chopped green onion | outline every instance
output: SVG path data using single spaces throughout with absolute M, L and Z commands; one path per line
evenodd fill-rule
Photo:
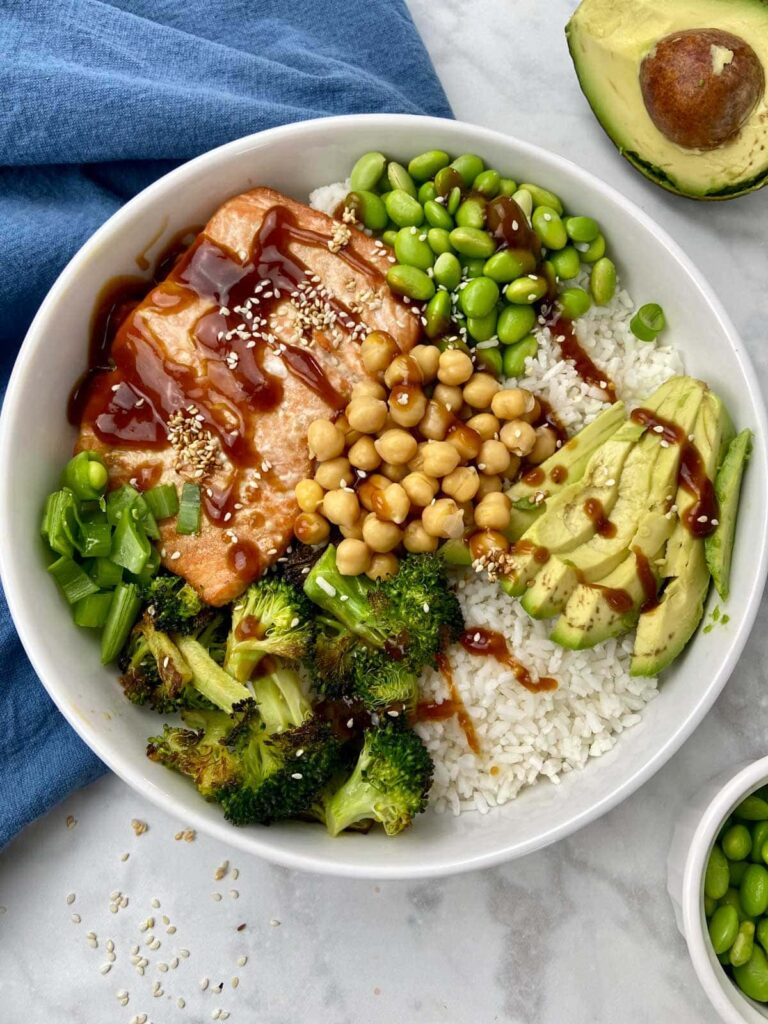
M 122 514 L 127 508 L 131 508 L 135 520 L 140 522 L 147 536 L 152 539 L 159 539 L 159 531 L 155 518 L 149 508 L 143 495 L 130 485 L 126 485 L 107 494 L 106 507 L 108 520 L 113 526 L 117 526 Z
M 174 516 L 178 512 L 179 502 L 177 488 L 172 484 L 162 484 L 144 492 L 143 496 L 151 513 L 158 521 Z
M 122 581 L 123 571 L 122 567 L 113 562 L 109 557 L 96 557 L 90 569 L 90 575 L 93 580 L 100 588 L 111 589 Z
M 655 303 L 649 303 L 640 307 L 630 321 L 630 330 L 640 340 L 648 342 L 654 341 L 667 324 L 662 307 Z
M 75 604 L 73 612 L 75 624 L 85 628 L 98 628 L 103 626 L 107 620 L 108 615 L 112 600 L 112 593 L 100 592 L 94 594 L 90 594 L 80 600 Z
M 141 585 L 148 583 L 158 572 L 160 565 L 160 554 L 156 547 L 152 546 L 149 557 L 146 564 L 141 572 L 137 574 L 129 574 L 131 583 L 132 581 Z
M 83 523 L 80 529 L 78 541 L 78 550 L 83 557 L 106 557 L 110 555 L 112 539 L 112 527 L 106 522 Z
M 143 526 L 133 516 L 134 506 L 128 506 L 123 511 L 118 521 L 113 534 L 110 558 L 118 565 L 122 566 L 133 574 L 140 574 L 146 565 L 150 556 L 151 546 Z
M 91 500 L 96 500 L 104 494 L 108 480 L 108 472 L 100 454 L 92 451 L 83 451 L 69 461 L 64 470 L 62 480 L 63 486 L 70 488 L 77 498 L 84 501 Z
M 55 579 L 69 604 L 74 604 L 83 598 L 98 591 L 98 587 L 78 564 L 70 556 L 63 555 L 49 566 L 48 570 Z
M 199 484 L 185 483 L 183 487 L 177 522 L 176 533 L 186 535 L 199 533 L 201 514 L 201 497 Z
M 49 545 L 53 551 L 61 555 L 72 556 L 77 545 L 77 537 L 79 525 L 79 520 L 76 501 L 72 492 L 66 488 L 48 495 L 41 530 Z
M 101 638 L 101 658 L 103 665 L 113 661 L 119 654 L 127 640 L 141 607 L 141 601 L 137 586 L 131 583 L 119 583 L 113 592 L 107 618 Z

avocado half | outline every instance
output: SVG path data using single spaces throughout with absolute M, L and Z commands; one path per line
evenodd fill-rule
M 667 190 L 696 199 L 727 199 L 759 189 L 768 181 L 768 0 L 583 0 L 566 27 L 568 45 L 582 89 L 596 117 L 621 154 L 645 176 Z M 708 143 L 701 145 L 709 127 Z M 685 131 L 692 125 L 699 133 Z

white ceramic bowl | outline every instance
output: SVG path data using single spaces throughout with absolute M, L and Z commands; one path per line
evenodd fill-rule
M 673 903 L 677 924 L 687 943 L 693 965 L 700 982 L 712 1004 L 726 1024 L 764 1024 L 768 1019 L 768 1005 L 759 1004 L 746 997 L 726 975 L 711 946 L 703 905 L 703 877 L 710 852 L 723 821 L 742 800 L 768 781 L 768 756 L 755 762 L 732 766 L 707 783 L 687 804 L 687 808 L 676 824 L 668 859 L 668 891 Z
M 565 836 L 613 807 L 657 771 L 698 725 L 724 685 L 743 648 L 756 612 L 765 579 L 768 495 L 764 449 L 766 430 L 765 410 L 748 356 L 716 297 L 675 243 L 637 207 L 611 188 L 564 159 L 498 133 L 457 122 L 400 115 L 370 115 L 327 119 L 270 130 L 232 143 L 201 156 L 158 181 L 115 214 L 78 253 L 57 280 L 31 326 L 9 385 L 0 431 L 0 564 L 13 617 L 36 671 L 65 716 L 102 759 L 133 787 L 185 822 L 245 850 L 293 867 L 357 877 L 416 878 L 479 868 L 531 852 Z M 728 627 L 700 635 L 664 679 L 661 696 L 646 709 L 641 723 L 622 737 L 612 752 L 555 786 L 540 784 L 512 803 L 484 816 L 471 812 L 458 818 L 428 814 L 395 841 L 377 832 L 330 839 L 320 829 L 297 824 L 239 830 L 225 822 L 216 807 L 205 804 L 185 780 L 149 762 L 144 755 L 146 738 L 159 727 L 157 718 L 125 703 L 112 670 L 100 667 L 92 636 L 72 626 L 68 610 L 45 572 L 36 526 L 43 501 L 71 450 L 74 435 L 64 416 L 69 387 L 85 365 L 89 317 L 99 288 L 114 275 L 136 272 L 136 254 L 157 252 L 175 232 L 205 219 L 226 197 L 260 184 L 272 185 L 304 200 L 312 187 L 344 178 L 358 154 L 375 148 L 402 159 L 433 146 L 453 152 L 474 151 L 515 179 L 537 181 L 560 194 L 570 208 L 599 217 L 624 280 L 637 302 L 660 301 L 668 316 L 671 338 L 684 353 L 688 370 L 714 384 L 741 426 L 751 426 L 758 438 L 741 506 Z

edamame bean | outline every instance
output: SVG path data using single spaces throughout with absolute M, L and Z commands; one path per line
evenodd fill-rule
M 726 905 L 717 908 L 709 921 L 708 928 L 712 945 L 716 954 L 724 953 L 733 945 L 739 930 L 739 919 L 736 910 L 731 906 Z
M 762 915 L 768 908 L 768 871 L 763 865 L 749 864 L 740 883 L 739 893 L 742 906 L 747 915 L 754 917 Z
M 738 967 L 748 962 L 753 953 L 754 943 L 755 925 L 750 921 L 745 921 L 740 924 L 735 940 L 730 948 L 729 961 L 732 966 Z
M 496 170 L 488 169 L 478 174 L 473 183 L 473 190 L 487 198 L 493 198 L 499 194 L 501 183 L 501 176 Z
M 534 335 L 528 335 L 520 341 L 505 347 L 503 353 L 503 371 L 505 377 L 516 378 L 523 376 L 525 371 L 525 363 L 527 359 L 535 356 L 538 349 L 538 342 Z
M 373 191 L 384 173 L 387 161 L 383 153 L 373 151 L 364 154 L 358 158 L 352 169 L 350 176 L 350 190 L 356 192 L 363 191 Z
M 434 265 L 434 278 L 435 282 L 450 291 L 454 290 L 459 284 L 461 280 L 462 270 L 461 265 L 456 255 L 451 252 L 445 252 L 438 256 Z
M 505 345 L 510 345 L 520 341 L 531 332 L 536 322 L 536 311 L 530 306 L 519 306 L 511 305 L 504 308 L 499 315 L 497 325 L 497 332 L 500 342 Z
M 528 219 L 530 220 L 533 210 L 533 199 L 530 192 L 524 187 L 521 187 L 513 194 L 512 198 Z
M 418 301 L 428 301 L 435 294 L 435 286 L 433 280 L 422 270 L 416 267 L 406 265 L 394 264 L 387 272 L 386 279 L 389 286 L 395 293 L 407 296 Z
M 584 243 L 577 243 L 576 248 L 580 253 L 582 262 L 589 263 L 593 263 L 604 256 L 606 251 L 606 242 L 603 235 L 599 234 L 595 240 L 587 245 Z M 585 244 L 587 248 L 582 248 Z
M 760 944 L 764 950 L 768 952 L 768 918 L 763 917 L 756 925 L 756 939 Z
M 550 254 L 549 259 L 553 267 L 555 273 L 560 280 L 569 280 L 578 276 L 581 264 L 580 256 L 576 249 L 572 246 L 568 246 Z
M 586 216 L 571 216 L 565 219 L 565 225 L 567 233 L 570 239 L 576 242 L 583 243 L 591 243 L 597 238 L 600 232 L 599 226 L 595 220 Z
M 567 319 L 575 319 L 585 314 L 589 309 L 591 305 L 591 300 L 586 291 L 579 287 L 571 287 L 562 290 L 558 297 L 558 302 L 561 315 Z
M 440 254 L 454 251 L 450 241 L 449 231 L 441 228 L 433 227 L 428 230 L 427 235 L 428 244 L 435 254 Z
M 497 377 L 501 376 L 503 371 L 502 364 L 502 356 L 498 347 L 489 347 L 475 350 L 475 357 L 478 365 Z
M 765 954 L 759 946 L 753 946 L 752 952 L 748 961 L 735 967 L 733 973 L 735 981 L 741 990 L 750 998 L 763 1003 L 768 1002 L 768 961 Z
M 549 249 L 559 250 L 567 245 L 568 239 L 564 225 L 558 213 L 553 207 L 542 205 L 534 209 L 532 217 L 532 226 L 543 244 Z
M 531 196 L 534 210 L 538 207 L 545 206 L 555 210 L 558 215 L 562 215 L 564 210 L 563 205 L 559 197 L 550 191 L 534 184 L 526 183 L 521 183 L 520 189 L 528 191 Z
M 458 226 L 480 229 L 484 227 L 486 218 L 485 207 L 484 203 L 475 198 L 470 198 L 463 201 L 456 211 L 455 221 Z
M 385 206 L 381 198 L 373 192 L 364 190 L 350 192 L 346 197 L 345 206 L 353 210 L 355 216 L 365 227 L 375 231 L 383 231 L 386 227 L 388 218 Z
M 394 247 L 398 229 L 388 229 L 383 232 L 382 236 L 382 240 L 389 246 Z
M 485 262 L 484 271 L 485 275 L 490 277 L 498 283 L 508 283 L 525 274 L 530 273 L 535 269 L 536 263 L 535 257 L 528 250 L 512 249 L 505 249 L 494 254 Z
M 396 258 L 400 264 L 405 264 L 425 270 L 433 266 L 434 254 L 427 241 L 427 234 L 415 228 L 404 227 L 398 231 L 394 245 Z
M 418 182 L 425 182 L 433 178 L 439 171 L 450 163 L 450 155 L 442 150 L 429 150 L 412 158 L 408 165 L 408 172 Z
M 713 900 L 705 895 L 704 898 L 704 905 L 705 915 L 708 919 L 712 916 L 718 905 L 717 901 Z
M 461 202 L 461 190 L 459 186 L 455 186 L 450 192 L 447 199 L 446 208 L 451 216 L 455 215 Z
M 463 276 L 468 279 L 476 278 L 482 276 L 485 263 L 484 259 L 462 256 L 460 260 L 463 270 Z
M 728 890 L 729 877 L 727 861 L 719 846 L 715 845 L 712 850 L 706 868 L 704 879 L 704 893 L 714 899 L 719 899 L 725 895 Z
M 434 339 L 443 335 L 448 331 L 451 323 L 451 317 L 452 305 L 450 293 L 439 289 L 430 300 L 425 309 L 424 317 L 426 321 L 425 332 L 430 339 Z
M 478 175 L 483 172 L 485 168 L 485 164 L 481 157 L 474 154 L 462 154 L 451 162 L 450 166 L 460 174 L 464 182 L 466 188 L 470 188 Z
M 494 240 L 491 235 L 481 229 L 470 227 L 457 227 L 452 230 L 450 234 L 451 243 L 457 251 L 463 255 L 473 258 L 481 258 L 488 259 L 494 252 L 496 247 Z
M 723 852 L 730 861 L 742 861 L 750 854 L 752 847 L 752 837 L 748 828 L 742 824 L 733 824 L 722 837 L 720 844 Z
M 729 881 L 732 886 L 740 886 L 742 880 L 748 866 L 748 862 L 744 861 L 729 861 Z
M 419 202 L 423 205 L 430 201 L 434 201 L 437 195 L 437 191 L 433 181 L 425 181 L 419 188 L 417 196 Z
M 440 204 L 433 200 L 429 200 L 424 205 L 424 212 L 427 221 L 431 226 L 449 231 L 453 229 L 454 225 L 453 219 L 442 204 Z
M 752 821 L 761 821 L 768 820 L 768 803 L 759 796 L 752 794 L 744 799 L 734 810 L 734 816 L 738 819 Z
M 496 331 L 497 319 L 497 311 L 494 306 L 489 313 L 482 317 L 467 317 L 467 329 L 472 338 L 477 342 L 482 342 L 490 340 L 494 335 Z
M 762 850 L 764 845 L 768 840 L 768 821 L 760 821 L 753 824 L 750 829 L 752 837 L 752 845 L 750 855 L 750 860 L 755 863 L 763 863 Z
M 593 264 L 590 276 L 590 287 L 594 301 L 598 305 L 607 305 L 613 297 L 616 287 L 616 269 L 614 264 L 608 257 L 602 257 Z
M 459 303 L 462 310 L 467 317 L 481 318 L 487 316 L 495 306 L 499 298 L 499 287 L 491 278 L 480 276 L 469 281 L 462 289 L 460 293 Z
M 514 195 L 517 190 L 517 183 L 512 179 L 503 177 L 500 179 L 499 190 L 500 194 L 510 197 L 514 196 Z
M 739 921 L 747 920 L 751 920 L 750 916 L 746 914 L 741 904 L 738 889 L 729 887 L 725 895 L 718 900 L 718 905 L 730 905 L 735 908 L 739 916 Z
M 392 160 L 387 167 L 387 178 L 392 190 L 400 189 L 414 198 L 417 198 L 417 188 L 411 176 L 404 166 Z
M 401 189 L 396 189 L 387 194 L 384 201 L 387 212 L 392 221 L 400 227 L 415 226 L 420 226 L 424 218 L 424 210 L 417 200 Z
M 548 283 L 545 278 L 539 275 L 525 275 L 509 283 L 505 290 L 505 296 L 508 301 L 515 304 L 532 304 L 543 298 L 548 289 Z

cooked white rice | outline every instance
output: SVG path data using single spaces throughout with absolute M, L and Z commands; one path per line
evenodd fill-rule
M 503 633 L 512 652 L 534 676 L 553 676 L 558 682 L 557 690 L 531 693 L 518 683 L 513 673 L 491 658 L 470 655 L 457 645 L 448 652 L 456 685 L 476 730 L 481 753 L 474 755 L 456 718 L 424 721 L 416 726 L 436 762 L 431 802 L 436 811 L 485 811 L 513 799 L 521 789 L 543 778 L 557 784 L 561 775 L 585 766 L 588 760 L 610 751 L 620 733 L 638 722 L 644 705 L 658 693 L 656 679 L 631 678 L 628 671 L 633 642 L 631 634 L 582 652 L 565 650 L 547 638 L 551 624 L 531 619 L 516 602 L 483 576 L 468 572 L 457 579 L 457 589 L 468 626 L 485 626 Z M 581 346 L 615 384 L 617 396 L 633 407 L 669 377 L 684 371 L 679 355 L 668 346 L 638 341 L 628 328 L 634 305 L 626 291 L 620 289 L 607 307 L 594 307 L 575 324 Z M 544 397 L 570 434 L 592 420 L 606 404 L 601 389 L 585 384 L 571 363 L 562 360 L 559 344 L 548 327 L 538 327 L 539 352 L 526 362 L 526 375 L 515 382 Z M 311 206 L 331 213 L 346 194 L 349 183 L 337 183 L 316 189 L 310 196 Z M 438 671 L 428 671 L 422 679 L 423 698 L 438 703 L 448 699 L 446 683 Z

